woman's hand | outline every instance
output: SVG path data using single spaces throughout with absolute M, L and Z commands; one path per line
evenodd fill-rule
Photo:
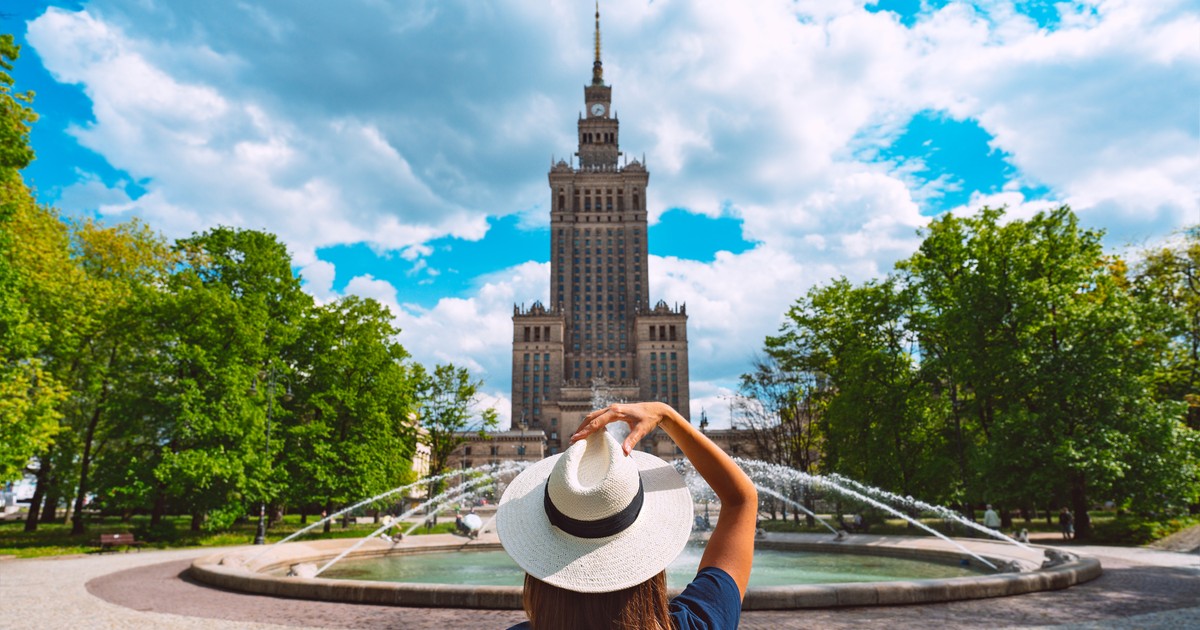
M 585 438 L 615 421 L 625 421 L 630 427 L 630 433 L 621 446 L 628 457 L 639 440 L 659 426 L 663 429 L 720 499 L 721 506 L 717 524 L 706 545 L 699 567 L 719 567 L 731 576 L 744 597 L 752 566 L 758 503 L 757 491 L 752 481 L 729 456 L 667 404 L 660 402 L 646 402 L 633 404 L 616 404 L 590 413 L 569 440 L 573 443 Z
M 614 404 L 602 409 L 595 410 L 586 417 L 574 434 L 570 438 L 571 443 L 584 439 L 612 422 L 621 421 L 626 422 L 630 427 L 630 432 L 622 444 L 624 454 L 629 455 L 639 440 L 649 434 L 661 422 L 669 416 L 667 407 L 663 403 L 649 402 L 626 404 Z

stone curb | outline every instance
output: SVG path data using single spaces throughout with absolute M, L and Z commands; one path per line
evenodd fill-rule
M 276 548 L 258 548 L 208 556 L 193 561 L 189 574 L 200 582 L 230 590 L 292 598 L 384 605 L 454 608 L 522 609 L 521 587 L 421 584 L 276 576 L 267 573 L 328 559 L 358 541 L 342 539 L 287 544 Z M 886 582 L 756 587 L 748 590 L 742 610 L 765 610 L 911 604 L 987 598 L 1062 589 L 1097 578 L 1103 571 L 1098 559 L 1066 553 L 1066 562 L 1042 569 L 1039 561 L 1047 547 L 1019 547 L 961 538 L 955 541 L 998 566 L 1014 563 L 1023 571 L 956 578 Z M 932 548 L 938 541 L 914 537 L 858 537 L 837 541 L 819 536 L 799 534 L 773 534 L 757 543 L 760 548 L 882 555 L 961 565 L 975 561 L 960 551 Z M 347 557 L 357 558 L 440 551 L 500 549 L 493 535 L 468 543 L 451 535 L 417 536 L 396 544 L 373 539 Z

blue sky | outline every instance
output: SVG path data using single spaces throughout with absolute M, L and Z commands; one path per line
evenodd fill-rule
M 1072 204 L 1087 225 L 1106 229 L 1111 247 L 1157 240 L 1200 220 L 1197 201 L 1200 20 L 1195 2 L 1116 0 L 1060 3 L 1000 0 L 761 0 L 750 4 L 704 0 L 610 0 L 602 3 L 605 72 L 622 125 L 621 148 L 650 166 L 651 298 L 688 304 L 694 416 L 705 408 L 719 427 L 728 395 L 790 303 L 810 286 L 843 275 L 857 281 L 882 274 L 917 246 L 917 231 L 931 216 L 1005 204 L 1017 218 L 1062 203 Z M 553 159 L 569 156 L 591 62 L 592 2 L 580 0 L 451 0 L 402 2 L 92 0 L 72 2 L 0 0 L 4 25 L 24 46 L 15 74 L 20 88 L 36 90 L 35 163 L 25 172 L 42 201 L 70 213 L 120 221 L 136 215 L 172 238 L 221 224 L 269 230 L 287 241 L 308 290 L 321 301 L 352 293 L 379 299 L 393 308 L 404 345 L 421 361 L 467 364 L 485 380 L 489 399 L 507 416 L 512 305 L 546 298 L 548 288 L 547 171 Z

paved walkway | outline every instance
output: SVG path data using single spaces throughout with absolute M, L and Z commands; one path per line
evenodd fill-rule
M 3 627 L 19 630 L 98 628 L 402 628 L 413 630 L 440 628 L 505 628 L 523 618 L 521 612 L 402 608 L 289 600 L 219 591 L 192 582 L 182 575 L 192 558 L 215 551 L 195 549 L 0 561 L 0 602 L 21 602 L 17 609 L 6 606 Z M 993 599 L 916 606 L 746 613 L 741 628 L 812 628 L 953 627 L 1027 628 L 1038 627 L 1179 629 L 1200 627 L 1200 555 L 1127 548 L 1072 546 L 1073 551 L 1100 557 L 1106 573 L 1099 579 L 1067 590 Z

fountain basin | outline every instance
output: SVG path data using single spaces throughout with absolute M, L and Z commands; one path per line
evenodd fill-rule
M 749 584 L 751 588 L 772 586 L 935 579 L 981 575 L 992 571 L 976 566 L 952 562 L 945 563 L 884 556 L 797 550 L 793 549 L 781 550 L 759 548 L 754 551 L 754 565 Z M 523 586 L 525 574 L 504 550 L 472 547 L 470 551 L 411 553 L 342 560 L 320 574 L 322 578 L 406 583 L 465 584 L 495 586 Z M 682 589 L 694 578 L 705 548 L 692 543 L 667 568 L 667 586 Z M 277 570 L 276 575 L 287 574 Z
M 292 598 L 384 605 L 466 608 L 521 609 L 521 587 L 401 583 L 271 575 L 299 565 L 322 564 L 358 541 L 349 539 L 286 543 L 273 548 L 248 547 L 196 559 L 189 574 L 200 582 L 230 590 Z M 1056 565 L 1042 569 L 1045 547 L 1032 546 L 1026 548 L 974 539 L 955 539 L 997 566 L 1019 567 L 1021 572 L 993 573 L 967 577 L 877 582 L 750 587 L 742 609 L 761 610 L 926 603 L 1017 595 L 1031 592 L 1062 589 L 1099 577 L 1102 571 L 1098 559 L 1068 554 Z M 959 551 L 946 550 L 942 541 L 921 537 L 855 535 L 840 541 L 816 534 L 769 534 L 755 543 L 758 548 L 877 555 L 947 563 L 972 562 Z M 451 535 L 415 536 L 395 544 L 373 539 L 351 554 L 350 558 L 378 557 L 396 554 L 500 548 L 495 535 L 487 534 L 471 542 Z

